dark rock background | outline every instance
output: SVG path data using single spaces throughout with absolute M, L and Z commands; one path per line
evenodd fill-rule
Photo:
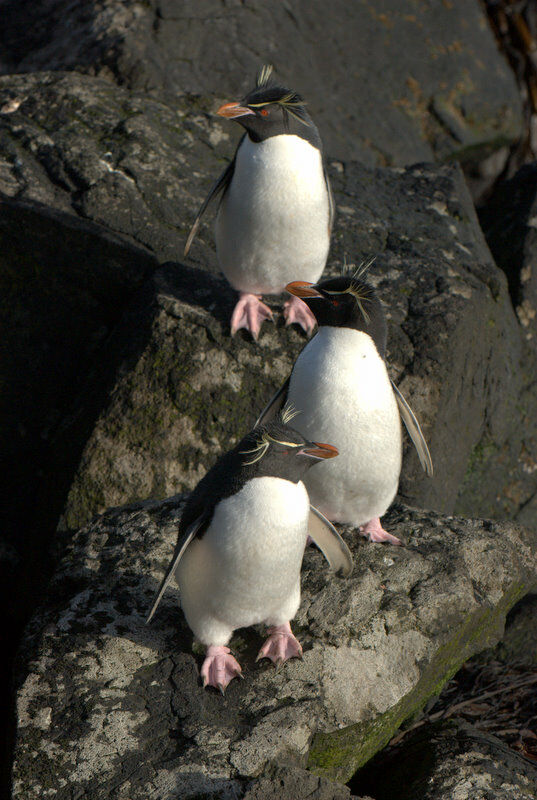
M 404 800 L 451 800 L 455 797 L 459 800 L 511 800 L 515 797 L 520 800 L 534 800 L 537 780 L 537 768 L 530 760 L 518 755 L 494 736 L 485 734 L 467 723 L 455 720 L 436 724 L 418 732 L 404 741 L 400 747 L 392 750 L 389 754 L 374 760 L 353 782 L 353 791 L 374 791 L 375 800 L 391 800 L 394 796 Z
M 7 608 L 7 667 L 22 626 L 38 603 L 58 557 L 49 548 L 58 523 L 65 537 L 109 506 L 188 491 L 221 452 L 248 428 L 273 389 L 284 379 L 305 340 L 298 331 L 265 324 L 258 346 L 241 334 L 231 341 L 227 325 L 234 294 L 218 275 L 210 223 L 203 226 L 186 265 L 180 257 L 188 229 L 206 190 L 232 154 L 239 130 L 211 115 L 218 102 L 242 95 L 261 62 L 272 61 L 280 78 L 304 93 L 323 137 L 338 213 L 327 271 L 337 273 L 344 263 L 378 255 L 371 274 L 389 310 L 389 369 L 421 418 L 437 470 L 433 482 L 423 477 L 414 454 L 407 446 L 400 493 L 405 501 L 442 512 L 510 519 L 537 528 L 537 466 L 535 164 L 515 170 L 532 155 L 531 68 L 512 70 L 517 41 L 512 38 L 508 62 L 498 50 L 483 7 L 477 0 L 430 3 L 414 0 L 326 4 L 312 3 L 134 1 L 0 0 L 0 345 L 2 512 L 0 547 L 1 606 Z M 508 30 L 520 30 L 519 21 L 503 2 L 494 4 L 494 33 L 506 43 L 498 12 L 504 10 Z M 523 2 L 517 12 L 531 35 L 534 19 Z M 532 64 L 527 36 L 518 64 Z M 15 721 L 11 712 L 7 733 L 5 766 Z M 28 666 L 21 660 L 17 680 L 23 682 Z M 484 239 L 471 198 L 478 203 Z
M 260 63 L 271 61 L 284 81 L 302 90 L 316 114 L 328 152 L 337 158 L 357 158 L 369 164 L 400 164 L 458 155 L 475 162 L 522 136 L 522 107 L 511 71 L 497 52 L 494 39 L 479 2 L 460 0 L 441 3 L 358 0 L 354 3 L 334 0 L 328 13 L 323 0 L 313 0 L 306 5 L 297 0 L 274 4 L 270 0 L 183 2 L 176 0 L 109 0 L 78 3 L 71 0 L 5 0 L 2 4 L 6 20 L 1 35 L 5 72 L 76 70 L 99 76 L 137 92 L 151 93 L 172 103 L 186 93 L 209 95 L 231 92 L 230 98 L 247 90 Z

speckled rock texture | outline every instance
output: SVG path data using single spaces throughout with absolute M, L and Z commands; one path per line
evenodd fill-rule
M 535 763 L 518 754 L 493 735 L 487 734 L 462 721 L 455 720 L 432 725 L 408 737 L 397 747 L 380 756 L 356 776 L 350 786 L 375 788 L 375 800 L 391 800 L 396 797 L 400 800 L 498 800 L 534 800 L 537 795 L 537 768 Z
M 342 783 L 388 741 L 403 720 L 419 711 L 468 657 L 499 640 L 508 609 L 537 583 L 537 537 L 511 523 L 497 523 L 442 516 L 398 506 L 390 512 L 387 524 L 407 545 L 396 549 L 366 543 L 354 530 L 340 528 L 355 557 L 355 571 L 349 580 L 331 576 L 319 551 L 307 547 L 302 577 L 303 599 L 293 626 L 304 647 L 304 659 L 287 663 L 280 672 L 265 663 L 254 664 L 263 631 L 243 628 L 234 635 L 231 646 L 244 671 L 244 681 L 233 681 L 224 697 L 199 685 L 200 654 L 192 652 L 192 637 L 179 611 L 177 592 L 170 590 L 150 627 L 143 622 L 173 547 L 181 505 L 178 499 L 108 511 L 70 539 L 46 601 L 28 628 L 20 655 L 18 701 L 18 729 L 14 773 L 14 797 L 21 800 L 44 797 L 136 800 L 149 798 L 240 797 L 250 779 L 259 777 L 270 764 L 290 764 Z
M 479 160 L 501 146 L 516 141 L 522 134 L 521 103 L 513 74 L 499 52 L 479 0 L 457 0 L 430 3 L 423 0 L 355 0 L 332 0 L 329 15 L 324 1 L 274 3 L 269 0 L 203 0 L 148 0 L 1 0 L 0 13 L 4 21 L 0 33 L 0 48 L 5 72 L 74 69 L 95 74 L 138 91 L 175 99 L 186 92 L 238 100 L 250 86 L 260 63 L 273 62 L 281 78 L 306 96 L 330 154 L 339 158 L 355 158 L 370 164 L 402 164 L 455 156 Z

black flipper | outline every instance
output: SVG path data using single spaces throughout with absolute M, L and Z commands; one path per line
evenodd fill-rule
M 224 194 L 228 187 L 232 179 L 235 167 L 236 152 L 232 160 L 225 169 L 211 188 L 207 196 L 203 202 L 198 212 L 190 232 L 185 246 L 183 255 L 186 257 L 193 241 L 197 233 L 201 219 L 212 199 L 216 197 L 220 194 Z
M 187 527 L 183 535 L 179 535 L 174 554 L 166 573 L 161 583 L 149 614 L 146 621 L 146 625 L 150 622 L 161 601 L 163 594 L 173 578 L 175 570 L 189 544 L 207 520 L 207 513 L 202 513 Z
M 317 509 L 310 504 L 310 512 L 308 526 L 308 532 L 314 542 L 322 552 L 334 572 L 339 573 L 344 577 L 348 577 L 352 573 L 353 567 L 353 562 L 352 555 L 346 544 L 330 521 Z
M 418 454 L 419 459 L 422 467 L 428 476 L 433 477 L 433 464 L 427 444 L 417 419 L 401 392 L 392 381 L 392 387 L 394 391 L 399 408 L 400 414 Z
M 272 420 L 278 414 L 285 404 L 289 388 L 290 376 L 289 376 L 279 390 L 275 393 L 261 412 L 254 425 L 254 429 Z
M 329 210 L 329 214 L 328 231 L 330 237 L 331 235 L 335 217 L 335 203 L 332 190 L 330 181 L 327 173 L 325 168 L 323 168 L 325 181 L 328 194 Z

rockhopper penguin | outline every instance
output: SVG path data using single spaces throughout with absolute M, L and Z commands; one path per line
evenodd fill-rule
M 301 647 L 291 631 L 289 622 L 297 612 L 300 600 L 300 570 L 308 534 L 323 552 L 333 570 L 348 576 L 352 570 L 352 556 L 334 527 L 310 504 L 303 480 L 310 467 L 319 461 L 337 456 L 337 450 L 331 446 L 306 439 L 287 424 L 293 412 L 286 408 L 281 417 L 249 433 L 231 450 L 220 458 L 192 492 L 182 515 L 175 552 L 158 592 L 147 621 L 151 619 L 168 584 L 175 578 L 180 588 L 181 603 L 186 619 L 196 638 L 208 648 L 201 672 L 204 686 L 215 686 L 223 692 L 232 678 L 241 674 L 241 669 L 227 646 L 234 629 L 261 623 L 269 626 L 269 636 L 259 652 L 258 659 L 266 657 L 279 664 L 294 656 L 301 656 Z
M 397 491 L 402 459 L 401 416 L 413 441 L 424 470 L 432 476 L 433 467 L 428 448 L 417 420 L 401 393 L 389 378 L 385 363 L 387 329 L 384 312 L 374 289 L 357 275 L 353 277 L 330 278 L 317 284 L 295 281 L 286 287 L 289 292 L 304 299 L 316 317 L 320 329 L 297 357 L 289 378 L 263 411 L 256 424 L 266 424 L 284 403 L 290 402 L 300 412 L 295 425 L 306 438 L 313 431 L 322 438 L 327 438 L 336 445 L 340 454 L 336 462 L 327 464 L 306 476 L 304 481 L 312 503 L 331 521 L 354 524 L 372 541 L 400 544 L 400 540 L 383 529 L 379 518 L 386 512 Z
M 272 67 L 264 66 L 258 75 L 256 87 L 239 102 L 225 103 L 216 113 L 237 121 L 245 130 L 232 160 L 213 186 L 198 213 L 185 247 L 186 256 L 199 225 L 200 220 L 212 198 L 221 197 L 216 222 L 216 247 L 219 266 L 231 285 L 241 294 L 231 318 L 231 334 L 244 327 L 257 339 L 262 322 L 272 317 L 272 312 L 260 299 L 262 294 L 281 293 L 289 281 L 295 278 L 316 282 L 322 274 L 328 254 L 334 207 L 329 181 L 324 168 L 320 136 L 299 94 L 271 81 Z M 295 295 L 283 308 L 287 324 L 297 322 L 310 334 L 316 322 L 307 306 Z

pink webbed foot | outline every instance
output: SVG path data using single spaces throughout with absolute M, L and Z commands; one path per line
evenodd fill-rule
M 241 292 L 231 318 L 231 333 L 232 337 L 240 328 L 245 328 L 251 333 L 254 340 L 257 340 L 262 323 L 266 320 L 272 320 L 272 312 L 269 307 L 262 303 L 259 296 L 249 293 Z
M 232 679 L 236 677 L 242 677 L 242 671 L 240 666 L 236 660 L 230 653 L 230 649 L 224 646 L 208 646 L 205 659 L 201 669 L 201 675 L 203 683 L 203 687 L 212 686 L 219 689 L 223 695 L 226 688 Z
M 402 545 L 402 542 L 398 538 L 384 530 L 380 522 L 380 518 L 374 518 L 359 528 L 361 534 L 373 542 L 388 542 L 395 545 Z
M 289 622 L 268 629 L 269 636 L 261 648 L 255 661 L 268 657 L 278 668 L 287 660 L 294 657 L 302 658 L 302 647 L 291 631 Z
M 297 322 L 310 336 L 317 323 L 315 317 L 307 305 L 298 297 L 294 295 L 284 303 L 284 316 L 286 320 L 286 326 Z

